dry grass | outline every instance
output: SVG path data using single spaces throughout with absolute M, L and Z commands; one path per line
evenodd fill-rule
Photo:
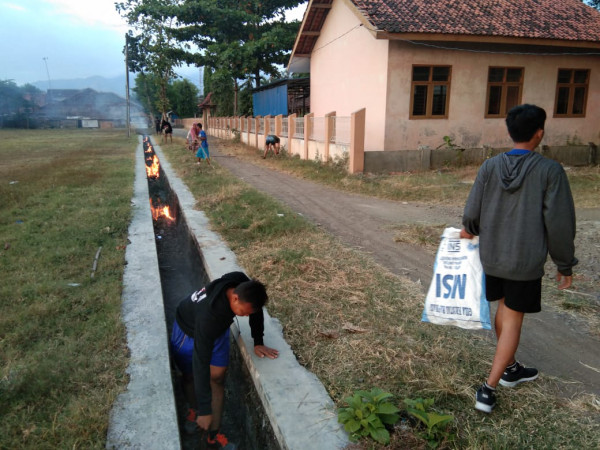
M 284 335 L 300 362 L 317 375 L 338 405 L 343 404 L 343 398 L 357 390 L 378 387 L 392 393 L 401 408 L 403 398 L 432 397 L 438 411 L 455 415 L 456 442 L 444 444 L 448 448 L 585 448 L 591 442 L 599 442 L 600 432 L 596 397 L 577 397 L 567 402 L 558 396 L 562 382 L 546 378 L 535 384 L 521 387 L 517 390 L 502 390 L 498 410 L 492 416 L 483 416 L 472 409 L 474 389 L 489 370 L 493 353 L 493 339 L 489 332 L 474 332 L 422 323 L 420 319 L 423 305 L 422 287 L 406 279 L 393 276 L 366 256 L 343 246 L 330 236 L 299 219 L 284 228 L 277 228 L 269 221 L 276 211 L 291 217 L 297 216 L 285 207 L 258 193 L 230 175 L 223 168 L 192 170 L 193 161 L 175 145 L 162 147 L 198 200 L 198 206 L 206 211 L 215 230 L 223 235 L 249 274 L 266 282 L 270 296 L 269 312 L 281 321 Z M 388 449 L 425 448 L 425 442 L 405 422 L 396 428 Z M 413 235 L 404 228 L 399 238 L 428 243 L 439 230 L 423 227 Z M 222 152 L 243 151 L 244 146 L 214 141 Z M 364 440 L 357 448 L 386 448 Z M 267 164 L 279 164 L 278 159 L 267 159 Z M 461 177 L 469 178 L 473 172 L 465 172 Z

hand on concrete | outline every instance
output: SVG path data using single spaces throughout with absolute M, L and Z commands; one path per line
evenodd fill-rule
M 558 289 L 561 290 L 569 288 L 572 284 L 572 276 L 567 276 L 557 272 L 556 279 L 559 284 Z
M 203 430 L 209 430 L 209 428 L 212 422 L 212 414 L 210 415 L 197 416 L 196 421 L 199 428 Z
M 278 350 L 267 347 L 263 345 L 258 345 L 254 347 L 254 351 L 256 355 L 262 358 L 266 356 L 272 359 L 273 359 L 277 358 L 279 353 Z

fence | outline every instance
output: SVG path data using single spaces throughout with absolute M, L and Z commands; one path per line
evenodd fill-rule
M 334 161 L 347 160 L 349 173 L 355 173 L 362 172 L 364 168 L 364 143 L 365 109 L 353 113 L 350 117 L 336 117 L 335 112 L 327 114 L 323 117 L 316 117 L 312 113 L 299 118 L 295 114 L 285 117 L 281 115 L 260 117 L 203 117 L 204 130 L 210 135 L 224 139 L 239 138 L 241 142 L 260 149 L 264 148 L 266 136 L 271 134 L 276 135 L 280 138 L 281 147 L 291 155 L 297 155 L 304 160 Z M 184 119 L 185 125 L 191 125 L 192 119 Z

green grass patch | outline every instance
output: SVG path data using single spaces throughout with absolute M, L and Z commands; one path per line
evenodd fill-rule
M 483 333 L 427 324 L 420 321 L 424 298 L 421 286 L 393 275 L 364 255 L 344 246 L 282 205 L 235 178 L 213 160 L 215 167 L 197 166 L 192 155 L 182 150 L 182 142 L 175 139 L 176 143 L 162 147 L 173 167 L 197 199 L 197 206 L 209 216 L 212 228 L 223 236 L 236 255 L 240 264 L 249 274 L 266 282 L 270 297 L 269 312 L 281 321 L 285 337 L 301 364 L 317 375 L 339 407 L 344 406 L 344 399 L 359 390 L 369 391 L 376 387 L 392 394 L 398 407 L 403 411 L 402 399 L 428 398 L 434 401 L 433 413 L 454 415 L 452 434 L 457 438 L 443 444 L 449 448 L 489 449 L 504 448 L 587 448 L 600 437 L 597 397 L 579 397 L 570 403 L 559 397 L 560 381 L 546 379 L 512 390 L 503 388 L 499 394 L 499 404 L 493 415 L 485 416 L 474 410 L 474 392 L 489 370 L 494 350 L 492 340 Z M 416 429 L 403 426 L 392 430 L 389 447 L 369 441 L 359 441 L 365 448 L 425 448 L 427 442 Z M 242 145 L 213 139 L 211 143 L 225 153 L 235 153 Z M 342 176 L 337 183 L 364 185 L 363 178 Z M 289 170 L 288 159 L 268 158 L 269 162 L 281 166 L 279 170 Z M 426 241 L 438 231 L 423 228 L 420 239 Z M 291 164 L 321 169 L 316 163 L 289 160 Z M 466 175 L 454 174 L 452 179 L 460 180 Z M 249 158 L 260 158 L 253 149 Z
M 0 130 L 0 180 L 0 195 L 3 201 L 0 207 L 0 267 L 2 280 L 0 293 L 0 448 L 104 448 L 110 410 L 117 394 L 126 384 L 127 351 L 121 317 L 121 288 L 133 183 L 134 152 L 138 137 L 124 138 L 125 131 L 75 130 Z M 91 277 L 93 260 L 99 247 L 102 247 L 95 276 Z

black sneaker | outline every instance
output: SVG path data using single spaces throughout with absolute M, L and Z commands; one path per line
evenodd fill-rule
M 520 383 L 534 380 L 538 377 L 539 373 L 537 369 L 533 368 L 527 368 L 522 365 L 518 362 L 515 362 L 513 365 L 506 368 L 499 382 L 502 386 L 509 387 L 515 387 Z
M 491 413 L 493 409 L 496 405 L 496 401 L 495 390 L 489 388 L 485 383 L 476 391 L 476 399 L 475 408 L 480 411 L 487 413 Z

